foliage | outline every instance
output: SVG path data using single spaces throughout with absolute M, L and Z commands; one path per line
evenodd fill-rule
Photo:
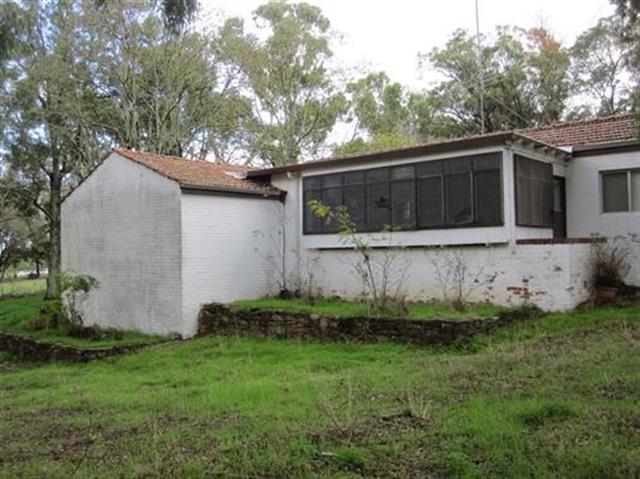
M 62 291 L 61 312 L 67 326 L 71 329 L 78 329 L 84 326 L 81 306 L 87 300 L 90 292 L 99 287 L 99 281 L 95 278 L 89 275 L 75 274 L 71 272 L 65 271 L 61 275 L 61 285 Z
M 401 293 L 408 268 L 408 264 L 400 264 L 401 255 L 396 254 L 401 248 L 390 246 L 386 247 L 378 254 L 374 254 L 373 250 L 364 235 L 360 234 L 346 207 L 342 205 L 334 209 L 317 200 L 312 200 L 309 204 L 313 214 L 327 222 L 338 221 L 338 235 L 343 244 L 352 248 L 357 252 L 359 259 L 353 264 L 354 271 L 361 282 L 364 290 L 370 297 L 374 307 L 379 313 L 388 313 L 398 309 L 404 312 L 405 306 Z M 386 232 L 391 241 L 390 232 Z
M 631 80 L 632 72 L 629 67 L 628 59 L 633 55 L 633 45 L 622 41 L 622 24 L 616 17 L 600 18 L 597 25 L 580 34 L 572 48 L 572 62 L 571 75 L 577 93 L 582 94 L 592 99 L 593 106 L 587 104 L 582 106 L 592 110 L 596 115 L 603 116 L 627 112 L 632 104 L 633 86 Z
M 461 311 L 466 309 L 469 298 L 473 292 L 494 282 L 498 273 L 486 273 L 483 265 L 475 267 L 470 266 L 462 248 L 447 249 L 439 247 L 429 247 L 424 250 L 435 269 L 435 278 L 442 291 L 442 297 L 444 301 L 451 304 L 454 309 Z
M 85 47 L 94 67 L 93 83 L 100 96 L 99 118 L 107 134 L 120 146 L 170 155 L 204 158 L 212 154 L 220 161 L 229 161 L 244 142 L 240 129 L 250 116 L 248 99 L 238 93 L 238 85 L 232 74 L 224 69 L 217 55 L 214 35 L 209 33 L 185 32 L 178 36 L 166 34 L 161 20 L 149 14 L 149 9 L 134 4 L 116 2 L 105 6 L 97 13 L 92 11 L 84 18 L 91 43 Z
M 157 342 L 163 338 L 132 331 L 125 331 L 93 327 L 85 328 L 71 327 L 65 323 L 61 316 L 62 307 L 59 300 L 43 300 L 42 294 L 33 294 L 19 298 L 6 298 L 0 301 L 0 332 L 32 337 L 42 341 L 47 341 L 79 347 L 100 347 Z
M 629 260 L 629 251 L 626 245 L 614 239 L 610 242 L 592 242 L 589 261 L 591 281 L 594 288 L 601 287 L 611 287 L 618 288 L 624 285 L 624 280 L 631 267 Z
M 250 126 L 251 141 L 248 149 L 252 155 L 272 165 L 283 165 L 295 163 L 318 152 L 337 120 L 346 108 L 345 98 L 336 88 L 327 68 L 327 62 L 332 56 L 330 45 L 330 23 L 319 8 L 306 3 L 288 3 L 281 1 L 273 1 L 259 7 L 254 13 L 255 24 L 261 33 L 261 37 L 245 32 L 243 19 L 235 18 L 229 19 L 221 29 L 219 47 L 229 63 L 235 67 L 246 88 L 252 94 L 254 122 Z
M 515 128 L 522 128 L 551 123 L 560 119 L 569 93 L 566 72 L 569 66 L 569 55 L 567 50 L 544 29 L 540 28 L 527 31 L 517 28 L 498 27 L 494 39 L 483 38 L 479 62 L 475 38 L 465 30 L 457 30 L 443 48 L 435 48 L 428 54 L 421 54 L 422 62 L 427 63 L 445 78 L 432 91 L 438 113 L 436 121 L 449 132 L 449 137 L 481 132 L 480 93 L 480 75 L 483 79 L 485 132 Z
M 637 469 L 640 372 L 637 363 L 640 312 L 637 307 L 600 309 L 550 315 L 538 320 L 519 323 L 478 339 L 477 351 L 438 350 L 390 344 L 353 344 L 305 341 L 207 337 L 86 364 L 31 364 L 3 358 L 0 386 L 2 412 L 0 476 L 104 477 L 129 476 L 176 477 L 211 475 L 229 477 L 341 477 L 359 475 L 370 477 L 421 477 L 428 473 L 441 477 L 633 477 Z M 321 393 L 344 425 L 349 415 L 357 420 L 345 436 L 318 406 Z M 427 422 L 401 414 L 407 407 L 404 391 L 413 393 L 416 413 L 422 409 L 418 403 L 429 405 Z

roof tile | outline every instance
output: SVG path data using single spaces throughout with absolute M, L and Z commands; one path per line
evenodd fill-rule
M 252 168 L 238 165 L 215 163 L 204 160 L 190 160 L 179 157 L 124 149 L 115 149 L 116 153 L 128 159 L 144 166 L 165 177 L 178 183 L 182 186 L 207 189 L 216 189 L 242 192 L 272 196 L 281 194 L 280 190 L 264 182 L 253 179 L 246 178 L 246 173 Z
M 575 122 L 557 123 L 549 126 L 517 130 L 521 133 L 536 140 L 557 146 L 578 146 L 629 140 L 639 137 L 638 115 L 628 114 L 598 118 L 591 120 Z

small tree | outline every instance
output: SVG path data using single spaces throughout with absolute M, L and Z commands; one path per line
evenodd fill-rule
M 369 295 L 375 309 L 383 314 L 398 307 L 401 299 L 401 291 L 407 271 L 407 265 L 398 265 L 398 257 L 395 253 L 398 249 L 391 246 L 384 249 L 376 260 L 373 254 L 373 249 L 362 234 L 358 234 L 357 227 L 345 206 L 339 206 L 333 209 L 319 201 L 313 200 L 308 203 L 315 215 L 327 221 L 338 221 L 338 235 L 342 243 L 352 247 L 357 253 L 360 259 L 354 265 L 354 271 L 361 280 L 365 290 Z M 391 233 L 388 228 L 385 233 Z
M 483 265 L 474 268 L 470 266 L 463 250 L 459 248 L 451 250 L 444 250 L 438 247 L 432 255 L 430 254 L 435 248 L 427 248 L 426 252 L 429 254 L 429 259 L 434 267 L 436 280 L 442 291 L 444 301 L 449 303 L 457 310 L 464 310 L 471 294 L 478 289 L 495 281 L 498 273 L 485 274 Z

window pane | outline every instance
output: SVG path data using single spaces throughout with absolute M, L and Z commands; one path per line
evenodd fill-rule
M 413 165 L 409 166 L 395 167 L 391 169 L 391 179 L 394 180 L 413 179 L 415 171 Z
M 471 188 L 470 173 L 462 174 L 448 175 L 444 177 L 445 185 L 445 200 L 446 222 L 449 225 L 460 225 L 472 222 L 473 216 L 471 197 Z
M 415 204 L 415 184 L 413 180 L 407 180 L 405 181 L 397 181 L 391 183 L 392 221 L 392 227 L 402 229 L 414 229 L 416 225 Z
M 442 175 L 443 169 L 443 161 L 431 161 L 429 162 L 421 163 L 416 166 L 416 176 L 419 178 L 423 178 Z
M 628 183 L 627 172 L 620 172 L 618 173 L 611 173 L 603 174 L 602 179 L 603 201 L 603 212 L 614 212 L 627 211 L 629 210 L 628 199 Z
M 304 233 L 317 233 L 322 231 L 323 220 L 315 215 L 309 206 L 309 202 L 313 200 L 321 200 L 321 192 L 318 190 L 309 190 L 304 192 Z
M 303 180 L 304 189 L 318 189 L 322 187 L 322 176 L 314 176 L 312 177 L 305 177 Z
M 471 171 L 471 158 L 453 158 L 444 161 L 444 174 L 465 173 Z
M 365 185 L 360 185 L 358 186 L 353 186 L 345 187 L 343 191 L 343 203 L 347 210 L 353 222 L 355 223 L 357 232 L 366 230 L 365 203 Z
M 342 174 L 330 174 L 332 175 L 327 175 L 323 176 L 323 187 L 327 188 L 328 187 L 337 187 L 342 185 Z
M 517 212 L 516 221 L 518 225 L 529 226 L 552 226 L 553 194 L 553 168 L 551 164 L 515 155 L 516 191 Z
M 367 185 L 367 229 L 370 231 L 380 231 L 390 224 L 390 211 L 389 182 L 385 183 L 376 183 Z
M 389 168 L 378 168 L 380 169 L 369 170 L 366 172 L 366 176 L 367 182 L 372 182 L 387 181 L 389 177 Z
M 475 221 L 482 224 L 493 225 L 500 224 L 502 220 L 501 207 L 501 190 L 500 171 L 487 170 L 474 173 L 475 183 L 474 191 L 475 195 Z
M 492 170 L 499 169 L 500 167 L 501 153 L 489 153 L 491 154 L 478 155 L 473 158 L 473 166 L 475 171 Z
M 444 222 L 443 213 L 443 200 L 442 177 L 432 177 L 418 180 L 418 206 L 419 226 L 425 228 L 442 226 Z
M 640 170 L 636 171 L 631 171 L 631 198 L 632 202 L 631 209 L 633 211 L 640 211 Z
M 334 214 L 339 206 L 342 205 L 342 188 L 328 188 L 323 190 L 322 191 L 322 201 L 325 206 L 329 207 Z M 328 232 L 336 232 L 339 228 L 338 219 L 334 218 L 330 220 L 328 219 L 324 221 L 323 231 Z
M 344 180 L 344 185 L 352 185 L 363 184 L 365 180 L 365 176 L 363 171 L 355 171 L 353 172 L 348 172 L 343 174 Z

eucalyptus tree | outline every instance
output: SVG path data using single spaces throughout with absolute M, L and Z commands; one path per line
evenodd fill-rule
M 283 165 L 299 162 L 303 157 L 316 154 L 323 145 L 339 117 L 346 111 L 346 99 L 334 83 L 328 65 L 332 52 L 330 46 L 331 35 L 330 22 L 317 7 L 304 3 L 287 3 L 280 1 L 273 1 L 257 8 L 253 16 L 258 34 L 247 32 L 243 20 L 238 18 L 230 18 L 221 29 L 218 49 L 231 68 L 236 68 L 246 90 L 252 98 L 251 108 L 253 119 L 249 129 L 251 139 L 248 152 L 255 158 L 273 165 Z
M 420 56 L 423 65 L 434 69 L 442 78 L 431 91 L 435 107 L 439 113 L 436 120 L 450 136 L 481 132 L 482 117 L 485 121 L 485 130 L 489 132 L 509 128 L 529 127 L 558 120 L 562 115 L 570 91 L 566 73 L 569 67 L 569 52 L 544 29 L 525 30 L 511 27 L 499 27 L 491 38 L 483 37 L 479 54 L 474 36 L 463 30 L 456 31 L 443 48 L 435 48 L 428 54 Z M 484 112 L 480 111 L 483 103 Z
M 11 172 L 15 180 L 9 187 L 12 197 L 25 201 L 39 211 L 45 217 L 50 240 L 48 251 L 49 274 L 47 286 L 47 296 L 54 297 L 60 293 L 59 279 L 60 265 L 60 209 L 65 189 L 69 183 L 85 174 L 104 153 L 106 145 L 98 130 L 94 128 L 92 119 L 97 97 L 91 86 L 91 72 L 88 64 L 81 57 L 82 28 L 80 24 L 78 10 L 82 6 L 77 2 L 42 2 L 31 0 L 22 3 L 20 14 L 26 24 L 22 34 L 5 64 L 4 81 L 2 85 L 2 100 L 0 104 L 2 123 L 1 151 L 4 169 Z
M 88 28 L 90 39 L 86 42 L 87 56 L 93 59 L 93 83 L 100 100 L 99 119 L 105 131 L 118 145 L 164 154 L 204 157 L 212 156 L 221 161 L 227 160 L 243 146 L 243 124 L 251 118 L 249 102 L 239 93 L 233 73 L 223 66 L 216 56 L 214 34 L 188 31 L 178 35 L 167 32 L 158 16 L 150 15 L 148 9 L 137 5 L 115 3 L 103 7 L 98 15 L 90 16 Z
M 582 104 L 587 100 L 587 111 L 592 114 L 603 115 L 610 115 L 630 111 L 634 89 L 638 89 L 639 80 L 634 78 L 638 73 L 633 67 L 632 57 L 639 54 L 635 49 L 633 43 L 624 41 L 624 27 L 619 18 L 614 16 L 600 19 L 596 25 L 582 33 L 577 39 L 572 48 L 572 78 L 577 92 L 583 96 Z

